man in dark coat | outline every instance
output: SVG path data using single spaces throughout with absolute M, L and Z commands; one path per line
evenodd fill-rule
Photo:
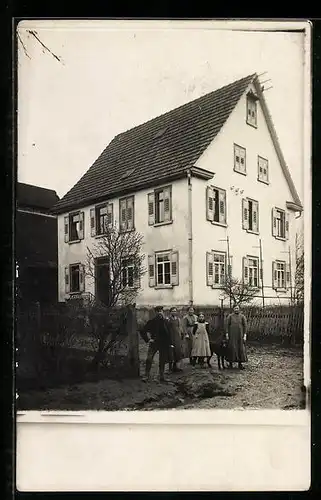
M 145 342 L 149 344 L 145 368 L 145 376 L 148 381 L 152 364 L 154 357 L 157 352 L 159 353 L 159 376 L 161 381 L 165 381 L 164 374 L 166 363 L 170 363 L 173 358 L 172 354 L 173 348 L 168 320 L 164 317 L 163 308 L 159 306 L 155 308 L 156 316 L 152 319 L 148 321 L 141 331 L 141 335 Z

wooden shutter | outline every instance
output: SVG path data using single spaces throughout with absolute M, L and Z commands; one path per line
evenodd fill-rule
M 138 263 L 134 262 L 134 288 L 140 289 L 141 288 L 140 271 L 140 262 L 138 259 Z
M 212 221 L 214 220 L 215 207 L 214 204 L 214 191 L 212 187 L 208 186 L 206 189 L 206 216 L 207 220 Z
M 112 227 L 113 225 L 113 203 L 108 203 L 107 206 L 107 222 L 108 228 Z
M 255 232 L 259 232 L 259 205 L 257 201 L 253 201 L 252 204 L 252 211 L 253 231 Z
M 84 265 L 80 264 L 79 267 L 79 290 L 80 292 L 84 292 L 85 288 L 85 270 Z
M 243 281 L 246 285 L 248 282 L 248 259 L 247 257 L 243 257 Z
M 287 212 L 286 211 L 284 215 L 285 217 L 285 238 L 288 239 L 289 239 L 289 216 Z
M 277 271 L 277 264 L 274 260 L 272 263 L 272 287 L 273 289 L 277 289 L 278 288 Z
M 148 258 L 148 269 L 149 283 L 149 287 L 155 287 L 156 282 L 155 275 L 155 256 L 153 255 L 149 255 Z
M 79 239 L 84 239 L 84 212 L 82 211 L 80 212 L 79 213 Z
M 152 192 L 148 194 L 148 224 L 150 225 L 154 225 L 155 223 L 155 196 L 154 192 Z
M 277 235 L 277 210 L 274 208 L 272 208 L 272 235 L 276 237 Z
M 69 216 L 65 216 L 64 219 L 64 240 L 65 242 L 69 242 Z
M 96 225 L 95 208 L 91 208 L 90 211 L 90 227 L 91 235 L 93 238 L 96 234 Z
M 207 286 L 213 286 L 214 282 L 214 256 L 212 252 L 206 252 L 206 268 L 207 282 L 206 280 Z
M 234 169 L 238 171 L 240 168 L 240 150 L 239 146 L 235 145 L 234 146 Z
M 239 155 L 240 153 L 240 163 L 239 167 L 242 172 L 246 172 L 246 152 L 245 148 L 240 148 Z M 242 161 L 243 159 L 243 163 Z
M 174 287 L 175 286 L 179 285 L 179 256 L 177 251 L 173 251 L 171 254 L 171 283 Z
M 127 226 L 126 220 L 127 222 L 126 207 L 126 199 L 123 199 L 119 201 L 119 219 L 120 229 L 121 231 L 125 231 Z
M 129 197 L 127 200 L 127 230 L 129 230 L 129 231 L 134 229 L 134 197 Z
M 233 261 L 233 257 L 231 254 L 229 257 L 229 264 L 227 261 L 227 270 L 228 276 L 230 276 L 231 278 L 232 274 Z M 226 261 L 228 260 L 226 255 Z
M 290 272 L 290 265 L 287 263 L 285 266 L 285 284 L 286 288 L 290 288 L 292 284 L 291 285 Z
M 172 199 L 171 198 L 171 187 L 166 187 L 163 192 L 164 196 L 164 221 L 170 221 L 172 217 L 171 212 Z
M 224 223 L 226 223 L 226 191 L 224 190 L 219 190 L 219 222 Z
M 247 230 L 248 229 L 249 213 L 249 204 L 247 199 L 242 199 L 242 225 L 243 229 Z
M 69 266 L 66 266 L 65 269 L 64 277 L 65 281 L 65 293 L 68 294 L 70 293 L 70 277 Z

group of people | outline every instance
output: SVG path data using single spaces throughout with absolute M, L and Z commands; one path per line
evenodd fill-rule
M 180 362 L 187 358 L 192 366 L 198 364 L 202 367 L 211 366 L 210 360 L 215 350 L 214 346 L 224 342 L 226 346 L 224 353 L 225 358 L 233 368 L 233 363 L 238 363 L 238 368 L 243 369 L 243 363 L 247 361 L 246 345 L 247 325 L 245 316 L 240 313 L 239 306 L 235 306 L 232 313 L 228 317 L 226 323 L 226 331 L 223 335 L 220 331 L 215 331 L 205 320 L 205 316 L 201 311 L 197 316 L 192 306 L 181 321 L 176 307 L 171 307 L 169 317 L 166 317 L 162 306 L 157 306 L 155 310 L 156 314 L 154 318 L 149 320 L 141 330 L 141 336 L 148 345 L 148 350 L 145 369 L 145 380 L 149 379 L 152 365 L 155 354 L 159 352 L 159 376 L 161 381 L 165 381 L 164 372 L 167 363 L 171 372 L 181 372 Z

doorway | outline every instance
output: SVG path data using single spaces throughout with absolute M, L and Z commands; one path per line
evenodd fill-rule
M 110 268 L 109 261 L 108 257 L 100 257 L 95 260 L 96 289 L 96 298 L 101 302 L 107 306 L 110 304 Z

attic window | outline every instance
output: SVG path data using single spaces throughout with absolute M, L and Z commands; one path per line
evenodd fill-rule
M 159 138 L 163 136 L 167 129 L 167 127 L 162 127 L 164 128 L 159 129 L 156 133 L 153 138 L 155 139 Z
M 135 168 L 130 168 L 132 169 L 128 169 L 121 177 L 121 179 L 124 179 L 128 177 L 133 174 L 133 173 L 135 170 Z
M 250 91 L 247 95 L 246 117 L 246 123 L 252 126 L 257 127 L 257 98 L 254 93 Z

